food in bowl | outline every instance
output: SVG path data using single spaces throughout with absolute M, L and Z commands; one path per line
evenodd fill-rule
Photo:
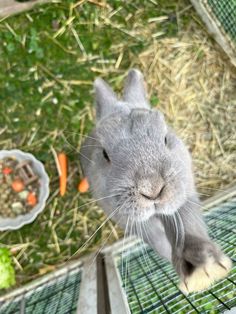
M 19 160 L 14 156 L 7 156 L 0 160 L 0 217 L 5 218 L 12 218 L 29 213 L 38 203 L 38 201 L 40 190 L 39 176 L 34 168 L 31 160 Z

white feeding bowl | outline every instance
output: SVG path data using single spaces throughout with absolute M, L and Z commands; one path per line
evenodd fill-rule
M 19 215 L 13 218 L 6 218 L 0 216 L 0 231 L 7 230 L 13 230 L 21 228 L 23 225 L 28 224 L 34 221 L 38 215 L 38 214 L 42 212 L 45 207 L 46 201 L 49 195 L 49 178 L 46 172 L 42 163 L 35 158 L 32 154 L 23 152 L 19 150 L 0 150 L 0 160 L 6 157 L 15 157 L 18 161 L 29 160 L 32 162 L 32 167 L 35 171 L 39 177 L 39 188 L 38 203 L 33 207 L 31 211 L 25 214 Z

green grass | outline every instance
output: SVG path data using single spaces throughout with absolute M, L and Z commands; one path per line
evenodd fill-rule
M 81 174 L 78 161 L 80 144 L 84 136 L 93 125 L 93 106 L 92 83 L 95 77 L 101 76 L 108 80 L 119 90 L 123 78 L 130 67 L 137 65 L 136 55 L 145 50 L 154 41 L 153 34 L 159 34 L 160 38 L 164 36 L 176 36 L 181 29 L 187 27 L 193 13 L 189 7 L 189 3 L 184 1 L 146 1 L 136 0 L 105 2 L 103 6 L 86 0 L 78 7 L 73 7 L 76 1 L 58 1 L 58 3 L 45 5 L 23 14 L 1 20 L 0 27 L 0 145 L 1 149 L 18 148 L 32 153 L 43 162 L 51 180 L 51 194 L 44 212 L 37 218 L 35 222 L 16 231 L 0 232 L 0 245 L 10 247 L 13 252 L 18 286 L 36 277 L 69 259 L 104 219 L 103 212 L 94 203 L 86 205 L 90 200 L 89 195 L 79 195 L 76 189 Z M 70 179 L 66 196 L 62 198 L 58 196 L 58 177 L 51 149 L 51 145 L 57 151 L 63 150 L 68 154 Z M 109 222 L 91 241 L 89 246 L 80 251 L 80 255 L 96 249 L 112 231 L 113 233 L 109 240 L 114 241 L 119 235 L 114 230 L 113 225 Z M 150 23 L 150 19 L 167 15 L 167 20 L 160 23 Z M 180 12 L 177 20 L 176 11 Z

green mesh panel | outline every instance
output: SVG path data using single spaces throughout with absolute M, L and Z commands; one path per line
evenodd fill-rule
M 235 41 L 236 41 L 236 0 L 207 0 L 207 2 L 212 11 L 212 12 L 226 33 Z
M 55 279 L 52 279 L 40 286 L 30 289 L 30 291 L 26 293 L 22 293 L 15 297 L 5 302 L 0 303 L 0 314 L 67 314 L 65 313 L 71 314 L 76 312 L 77 302 L 78 302 L 79 290 L 81 279 L 81 271 L 82 270 L 78 269 L 73 271 L 68 271 L 67 273 L 60 276 Z
M 130 307 L 131 313 L 159 313 L 183 314 L 190 313 L 222 313 L 226 310 L 236 307 L 236 198 L 233 198 L 210 211 L 205 217 L 209 228 L 210 235 L 219 243 L 226 254 L 231 257 L 233 264 L 233 268 L 228 277 L 217 283 L 210 289 L 205 292 L 192 294 L 185 296 L 178 288 L 178 277 L 170 264 L 161 258 L 151 249 L 147 245 L 140 243 L 134 246 L 130 249 L 116 256 L 116 261 L 123 288 Z

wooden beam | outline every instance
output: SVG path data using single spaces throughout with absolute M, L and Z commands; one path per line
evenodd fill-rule
M 14 0 L 1 0 L 0 3 L 0 17 L 5 17 L 13 15 L 24 11 L 32 9 L 35 5 L 39 4 L 43 4 L 52 1 L 50 0 L 33 0 L 26 2 L 18 2 Z

